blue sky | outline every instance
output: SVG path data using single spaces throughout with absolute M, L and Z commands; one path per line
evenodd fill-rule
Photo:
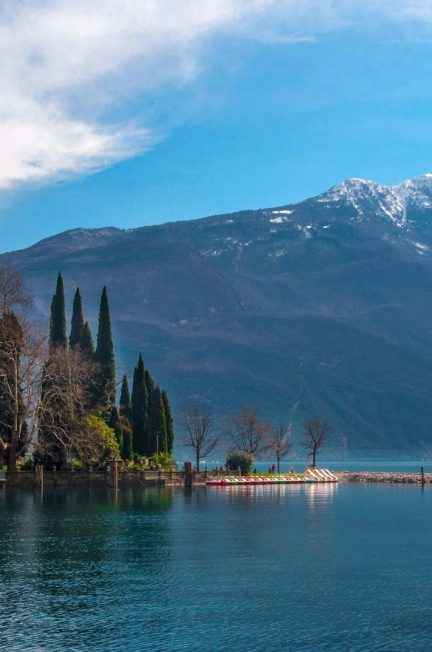
M 220 0 L 185 1 L 181 6 L 172 0 L 108 0 L 78 1 L 73 5 L 62 0 L 28 1 L 19 4 L 6 2 L 0 12 L 0 83 L 3 89 L 0 108 L 0 252 L 25 247 L 42 238 L 69 228 L 113 225 L 126 228 L 231 211 L 284 204 L 316 194 L 352 175 L 390 183 L 432 171 L 432 9 L 413 0 L 372 1 Z

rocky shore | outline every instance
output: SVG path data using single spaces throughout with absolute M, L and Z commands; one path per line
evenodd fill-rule
M 422 484 L 422 475 L 419 469 L 419 473 L 393 472 L 341 472 L 335 473 L 339 481 L 379 483 L 395 483 L 418 484 Z M 425 473 L 423 477 L 423 482 L 426 484 L 432 484 L 432 473 Z

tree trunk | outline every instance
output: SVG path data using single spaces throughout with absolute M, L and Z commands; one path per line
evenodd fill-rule
M 280 458 L 277 458 L 277 472 L 279 475 L 280 471 Z
M 200 456 L 198 450 L 196 453 L 196 471 L 199 472 L 199 468 Z
M 13 446 L 11 446 L 8 451 L 7 462 L 7 467 L 9 472 L 16 472 L 16 463 L 17 459 L 16 450 Z
M 316 448 L 314 448 L 312 454 L 312 467 L 315 468 L 316 466 Z

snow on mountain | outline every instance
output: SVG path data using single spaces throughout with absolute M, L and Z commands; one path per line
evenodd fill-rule
M 377 215 L 383 217 L 388 218 L 398 226 L 402 227 L 406 225 L 406 203 L 397 191 L 395 186 L 386 186 L 376 182 L 362 179 L 353 178 L 345 181 L 319 196 L 316 202 L 323 203 L 338 203 L 342 201 L 355 209 L 358 218 Z
M 351 178 L 325 192 L 315 200 L 319 203 L 326 204 L 330 206 L 341 202 L 353 208 L 357 214 L 357 219 L 376 216 L 390 219 L 397 227 L 409 227 L 409 220 L 407 216 L 408 209 L 422 211 L 432 208 L 432 174 L 425 175 L 390 186 L 378 183 L 374 181 L 357 178 Z
M 428 173 L 420 177 L 415 178 L 411 180 L 407 180 L 393 186 L 394 190 L 406 206 L 410 205 L 415 207 L 420 210 L 423 210 L 432 208 L 432 174 Z

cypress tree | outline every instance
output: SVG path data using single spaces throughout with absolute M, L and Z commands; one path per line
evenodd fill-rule
M 120 400 L 119 404 L 120 406 L 120 415 L 125 418 L 130 422 L 132 421 L 132 406 L 131 402 L 128 381 L 126 374 L 125 376 L 124 374 L 122 382 Z
M 92 333 L 88 322 L 86 321 L 83 326 L 80 339 L 79 345 L 82 353 L 89 357 L 93 357 L 94 353 L 94 346 Z
M 174 428 L 172 414 L 167 392 L 166 390 L 162 390 L 162 398 L 164 407 L 166 424 L 167 440 L 167 452 L 172 454 L 174 443 Z
M 160 388 L 156 386 L 149 399 L 149 450 L 150 448 L 149 456 L 157 452 L 162 453 L 168 453 L 168 447 L 166 423 L 164 405 Z
M 119 412 L 116 406 L 113 406 L 111 410 L 110 416 L 108 424 L 114 431 L 117 442 L 119 446 L 119 450 L 122 451 L 123 447 L 123 433 L 122 424 L 120 418 Z
M 155 384 L 153 379 L 150 373 L 146 368 L 145 373 L 145 380 L 148 398 L 151 394 L 155 388 Z
M 132 459 L 133 453 L 133 437 L 132 430 L 130 426 L 129 421 L 121 417 L 122 428 L 123 434 L 123 442 L 121 452 L 121 458 L 127 461 Z
M 115 401 L 115 361 L 108 298 L 106 287 L 104 287 L 101 298 L 99 316 L 99 320 L 95 358 L 100 366 L 100 376 L 101 374 L 99 393 L 99 400 L 101 405 L 112 405 Z
M 145 373 L 142 355 L 140 353 L 137 366 L 135 367 L 132 394 L 132 420 L 133 440 L 134 450 L 141 455 L 150 455 L 149 450 L 147 432 L 148 408 L 148 399 L 145 381 Z
M 72 317 L 71 324 L 71 328 L 69 340 L 69 345 L 71 349 L 78 347 L 80 348 L 84 325 L 83 310 L 81 295 L 79 288 L 77 288 L 74 296 Z
M 124 374 L 122 382 L 120 400 L 120 413 L 123 435 L 123 443 L 121 451 L 122 458 L 125 460 L 131 460 L 133 453 L 133 439 L 131 423 L 132 423 L 132 407 L 127 376 Z
M 51 307 L 50 330 L 50 346 L 51 348 L 59 346 L 67 349 L 66 319 L 64 289 L 63 280 L 60 271 L 57 278 L 56 291 L 52 300 Z

